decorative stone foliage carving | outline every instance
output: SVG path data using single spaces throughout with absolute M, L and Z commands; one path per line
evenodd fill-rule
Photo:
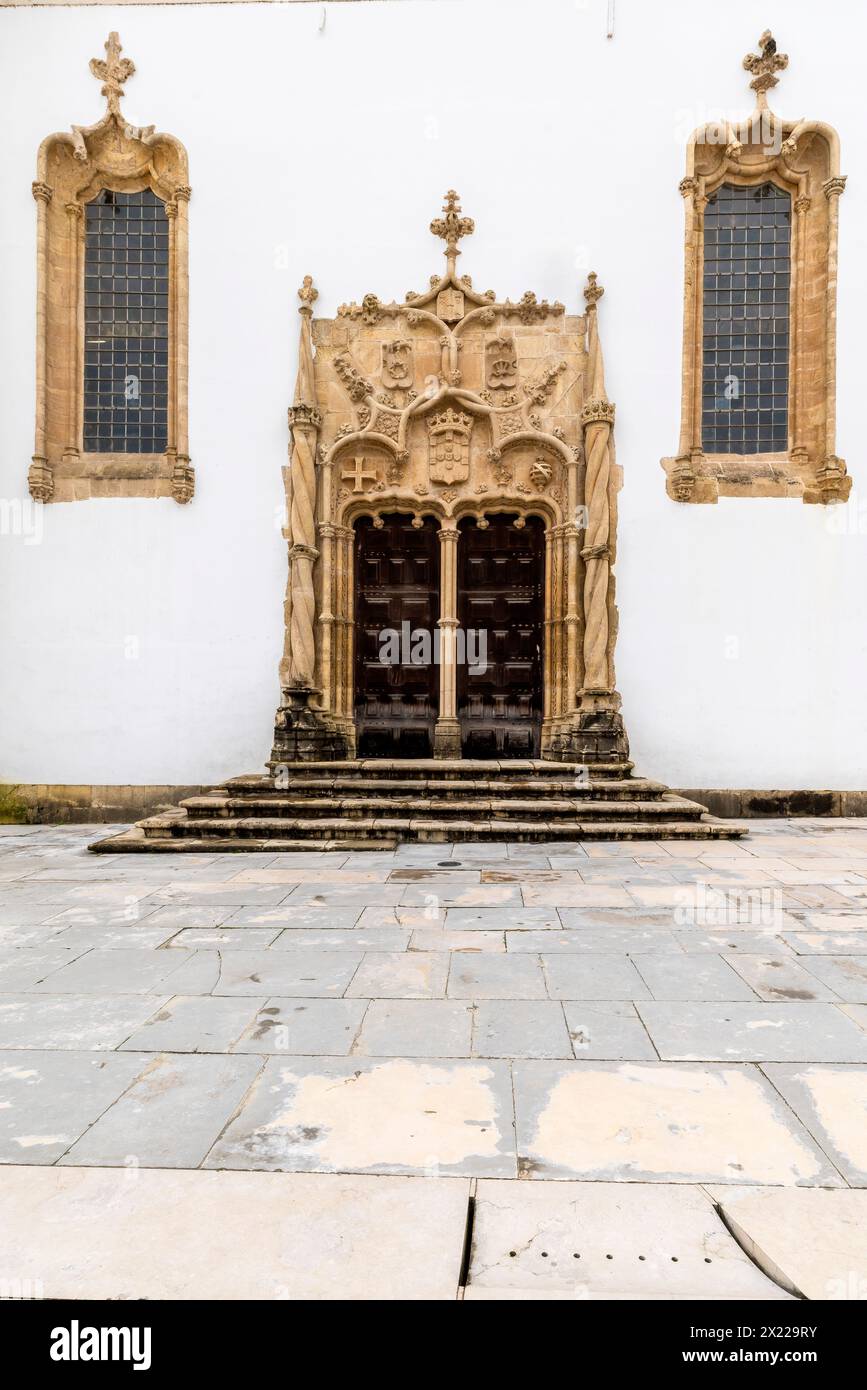
M 719 122 L 700 127 L 689 140 L 686 175 L 678 185 L 685 207 L 684 328 L 683 333 L 681 426 L 677 455 L 663 459 L 669 497 L 678 502 L 714 502 L 721 496 L 801 497 L 807 503 L 839 502 L 847 497 L 852 483 L 835 446 L 836 306 L 838 202 L 846 181 L 839 171 L 839 138 L 829 125 L 813 120 L 786 121 L 770 111 L 766 97 L 790 62 L 767 30 L 759 41 L 759 51 L 742 59 L 757 101 L 752 115 L 742 123 Z M 789 210 L 791 275 L 787 311 L 789 337 L 786 417 L 787 445 L 764 452 L 716 452 L 702 431 L 705 239 L 708 204 L 722 187 L 758 189 L 769 186 L 784 193 Z
M 281 672 L 284 695 L 274 743 L 274 761 L 295 757 L 345 757 L 354 754 L 354 522 L 402 511 L 418 520 L 437 518 L 441 537 L 440 627 L 456 623 L 456 553 L 461 518 L 506 513 L 543 518 L 546 532 L 543 756 L 591 760 L 625 759 L 628 751 L 614 679 L 613 650 L 617 626 L 613 578 L 617 494 L 621 481 L 613 450 L 614 407 L 607 401 L 595 315 L 602 289 L 591 275 L 584 318 L 526 292 L 517 303 L 474 291 L 470 277 L 456 275 L 460 244 L 474 229 L 451 190 L 430 229 L 445 241 L 446 266 L 424 293 L 410 292 L 403 303 L 387 302 L 372 293 L 341 307 L 335 319 L 311 319 L 309 298 L 303 303 L 298 383 L 290 422 L 293 434 L 291 463 L 286 473 L 290 570 L 286 604 L 286 644 Z M 454 672 L 444 660 L 434 750 L 439 757 L 460 755 Z
M 90 66 L 108 106 L 99 122 L 46 137 L 40 148 L 33 194 L 37 204 L 37 355 L 35 445 L 29 476 L 30 495 L 40 502 L 72 501 L 92 497 L 172 497 L 181 504 L 192 500 L 195 474 L 189 456 L 187 417 L 187 234 L 187 207 L 190 197 L 186 151 L 178 140 L 151 127 L 135 127 L 122 114 L 120 104 L 124 85 L 135 72 L 134 64 L 123 56 L 118 34 L 112 31 L 105 46 L 106 58 L 91 60 Z M 165 447 L 159 452 L 97 451 L 85 443 L 85 275 L 87 207 L 105 191 L 127 195 L 149 190 L 164 207 L 168 235 L 167 384 L 165 395 Z

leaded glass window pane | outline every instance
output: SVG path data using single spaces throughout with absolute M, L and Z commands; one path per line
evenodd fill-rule
M 103 191 L 86 206 L 84 418 L 84 450 L 90 452 L 162 453 L 167 443 L 168 373 L 168 222 L 164 204 L 150 189 L 135 193 Z
M 769 182 L 757 188 L 724 184 L 710 198 L 705 212 L 703 304 L 702 441 L 705 453 L 760 453 L 786 451 L 788 444 L 789 307 L 791 266 L 791 195 Z

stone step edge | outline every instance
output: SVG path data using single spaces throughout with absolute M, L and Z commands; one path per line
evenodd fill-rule
M 269 824 L 286 819 L 310 820 L 349 817 L 353 812 L 373 814 L 373 819 L 387 813 L 417 819 L 419 814 L 460 818 L 507 818 L 522 819 L 540 814 L 544 820 L 553 816 L 628 818 L 700 817 L 707 811 L 700 804 L 672 796 L 651 800 L 614 800 L 567 798 L 533 800 L 486 798 L 418 798 L 402 800 L 372 797 L 315 799 L 311 798 L 273 797 L 268 799 L 238 798 L 190 798 L 180 804 L 195 823 L 227 820 L 258 821 Z M 157 815 L 141 822 L 145 827 L 164 824 L 164 817 Z
M 556 793 L 569 795 L 598 793 L 605 797 L 628 799 L 633 796 L 658 796 L 667 791 L 667 784 L 649 779 L 590 779 L 586 782 L 573 778 L 537 778 L 509 779 L 476 777 L 463 779 L 376 779 L 360 775 L 356 778 L 346 777 L 291 778 L 279 787 L 268 777 L 260 778 L 255 785 L 248 783 L 239 786 L 234 778 L 225 787 L 211 788 L 179 803 L 205 800 L 216 795 L 255 799 L 270 796 L 332 795 L 336 793 L 416 796 L 420 794 L 508 796 L 541 797 Z
M 591 768 L 594 775 L 600 778 L 611 777 L 618 779 L 628 777 L 634 766 L 633 761 L 588 763 L 533 759 L 520 760 L 474 759 L 357 759 L 324 761 L 268 761 L 268 769 L 280 768 L 290 774 L 309 775 L 325 774 L 340 775 L 361 771 L 377 777 L 390 773 L 406 777 L 427 774 L 444 778 L 499 774 L 507 776 L 531 774 L 572 775 Z M 253 773 L 231 778 L 230 783 L 239 784 L 259 779 L 263 774 Z

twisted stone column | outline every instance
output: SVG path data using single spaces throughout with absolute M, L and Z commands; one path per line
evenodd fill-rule
M 315 674 L 315 600 L 312 568 L 319 554 L 316 547 L 315 504 L 316 488 L 315 453 L 320 417 L 318 410 L 306 404 L 297 404 L 288 412 L 293 439 L 291 461 L 291 495 L 289 513 L 289 584 L 290 616 L 288 636 L 288 665 L 286 686 L 313 688 Z

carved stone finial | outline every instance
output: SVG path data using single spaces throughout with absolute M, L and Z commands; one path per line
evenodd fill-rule
M 312 276 L 305 274 L 302 286 L 298 291 L 298 297 L 302 302 L 299 308 L 299 312 L 303 314 L 308 314 L 312 313 L 312 307 L 318 296 L 318 291 L 314 285 Z
M 135 72 L 135 65 L 130 59 L 120 57 L 122 49 L 117 31 L 111 31 L 105 45 L 106 59 L 91 59 L 89 64 L 92 74 L 103 83 L 101 94 L 107 98 L 109 113 L 120 114 L 119 105 L 125 83 Z
M 597 272 L 590 272 L 587 277 L 588 283 L 584 290 L 584 297 L 587 302 L 589 308 L 595 308 L 597 301 L 604 295 L 604 288 L 597 283 Z
M 761 36 L 758 45 L 761 50 L 759 55 L 748 53 L 743 60 L 743 68 L 753 74 L 753 79 L 750 83 L 751 89 L 755 91 L 760 105 L 764 105 L 766 92 L 776 86 L 779 80 L 775 74 L 787 68 L 789 61 L 788 55 L 777 52 L 776 42 L 770 30 L 765 30 Z
M 458 194 L 453 190 L 448 190 L 443 208 L 443 217 L 434 219 L 429 226 L 433 234 L 446 240 L 446 256 L 451 259 L 460 254 L 457 242 L 462 238 L 474 232 L 474 222 L 471 218 L 461 216 L 461 208 Z

